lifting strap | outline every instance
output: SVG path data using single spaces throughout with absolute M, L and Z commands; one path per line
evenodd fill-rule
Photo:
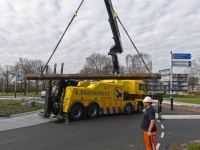
M 57 48 L 59 45 L 66 32 L 74 19 L 78 14 L 78 12 L 81 6 L 84 1 L 85 0 L 82 0 L 82 1 L 79 6 L 75 13 L 74 14 L 71 20 L 65 30 L 59 41 L 56 46 L 50 57 L 45 66 L 42 70 L 41 73 L 41 77 L 43 73 L 48 64 L 56 50 L 57 50 Z
M 131 42 L 138 54 L 142 60 L 145 66 L 149 73 L 151 73 L 151 72 L 145 62 L 138 50 L 134 43 L 133 42 L 127 31 L 120 20 L 118 15 L 117 14 L 117 18 L 122 27 L 126 33 Z

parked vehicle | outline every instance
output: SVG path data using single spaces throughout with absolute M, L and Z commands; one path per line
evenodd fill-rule
M 42 91 L 41 94 L 41 98 L 45 98 L 46 94 L 46 91 Z

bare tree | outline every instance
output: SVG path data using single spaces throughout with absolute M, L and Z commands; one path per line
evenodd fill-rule
M 194 91 L 195 86 L 197 86 L 199 84 L 200 80 L 200 56 L 198 56 L 198 57 L 192 60 L 192 64 L 191 67 L 186 68 L 185 73 L 189 74 L 188 79 L 188 86 L 192 88 L 191 89 Z
M 25 79 L 26 74 L 31 72 L 31 65 L 28 59 L 26 58 L 21 58 L 20 56 L 19 61 L 17 61 L 15 65 L 17 69 L 18 68 L 19 69 L 22 76 L 21 85 L 21 93 L 22 91 L 23 83 L 24 85 L 24 95 L 26 95 L 26 85 L 27 87 L 26 81 L 26 77 Z
M 6 85 L 6 91 L 8 94 L 9 88 L 8 90 L 9 86 L 8 85 L 12 80 L 16 74 L 15 71 L 16 73 L 15 67 L 11 65 L 7 65 L 3 66 L 0 66 L 0 75 L 3 81 L 5 81 Z M 8 71 L 13 71 L 13 73 L 9 73 Z
M 32 67 L 32 73 L 36 74 L 40 74 L 41 73 L 41 69 L 43 65 L 44 67 L 44 63 L 40 60 L 30 60 L 30 63 Z M 38 92 L 38 88 L 39 80 L 35 80 L 36 90 L 36 95 Z M 30 87 L 29 88 L 30 90 Z
M 138 54 L 132 55 L 128 54 L 126 57 L 127 72 L 128 74 L 143 73 L 147 73 L 148 71 L 148 70 L 142 60 Z M 141 53 L 140 54 L 145 62 L 150 71 L 152 72 L 152 60 L 150 55 L 149 54 Z
M 21 90 L 22 88 L 22 83 L 24 83 L 24 95 L 26 95 L 26 88 L 27 86 L 26 81 L 27 83 L 25 76 L 30 73 L 39 74 L 41 73 L 41 69 L 44 65 L 44 62 L 41 60 L 31 60 L 24 58 L 19 58 L 19 61 L 16 62 L 15 68 L 17 68 L 21 73 L 23 77 L 21 83 Z M 37 95 L 39 88 L 38 90 L 38 85 L 41 81 L 37 80 L 35 80 L 36 89 L 36 93 Z M 31 82 L 29 79 L 28 84 L 28 92 L 32 91 L 31 90 Z M 45 85 L 46 82 L 44 81 L 42 81 L 42 85 L 43 84 Z M 50 71 L 50 67 L 48 67 L 49 69 Z
M 127 72 L 126 71 L 126 67 L 122 65 L 119 65 L 120 74 L 126 74 Z
M 110 74 L 112 73 L 113 67 L 111 58 L 105 55 L 102 55 L 97 53 L 93 53 L 93 54 L 86 58 L 86 61 L 84 66 L 80 71 L 81 74 Z
M 192 61 L 192 66 L 191 64 L 190 70 L 193 70 L 192 73 L 193 71 L 193 74 L 200 78 L 200 56 L 197 57 L 197 58 Z
M 194 89 L 197 84 L 198 86 L 199 80 L 200 82 L 199 78 L 193 75 L 189 75 L 188 78 L 188 86 L 191 87 L 191 88 L 194 93 Z

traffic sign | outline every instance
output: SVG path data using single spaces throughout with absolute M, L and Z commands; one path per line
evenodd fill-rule
M 192 64 L 192 62 L 190 61 L 172 61 L 172 66 L 177 67 L 190 67 Z
M 6 73 L 7 74 L 15 74 L 16 72 L 15 71 L 11 71 L 7 70 Z
M 160 81 L 161 82 L 170 81 L 170 76 L 168 75 L 162 75 Z
M 21 81 L 22 79 L 20 74 L 17 74 L 16 79 L 17 81 Z
M 161 75 L 161 77 L 160 82 L 169 81 L 170 77 L 169 75 L 170 73 L 170 69 L 162 69 L 164 70 L 159 70 L 159 72 Z
M 191 54 L 187 53 L 173 53 L 172 55 L 172 59 L 191 59 Z
M 159 73 L 162 75 L 166 75 L 170 74 L 170 69 L 162 69 L 164 70 L 159 70 Z

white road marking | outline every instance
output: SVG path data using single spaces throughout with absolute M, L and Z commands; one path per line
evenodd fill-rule
M 160 143 L 157 143 L 156 148 L 156 150 L 158 150 L 160 146 Z
M 160 120 L 156 120 L 159 122 L 160 122 Z
M 161 118 L 164 119 L 200 119 L 200 115 L 162 115 Z
M 164 138 L 164 132 L 161 133 L 161 138 Z
M 162 125 L 161 123 L 161 128 L 164 129 L 163 123 Z
M 171 104 L 171 102 L 169 101 L 164 101 L 161 103 Z M 181 105 L 179 103 L 173 102 L 173 104 L 177 105 Z M 158 102 L 158 100 L 153 100 L 154 102 Z

